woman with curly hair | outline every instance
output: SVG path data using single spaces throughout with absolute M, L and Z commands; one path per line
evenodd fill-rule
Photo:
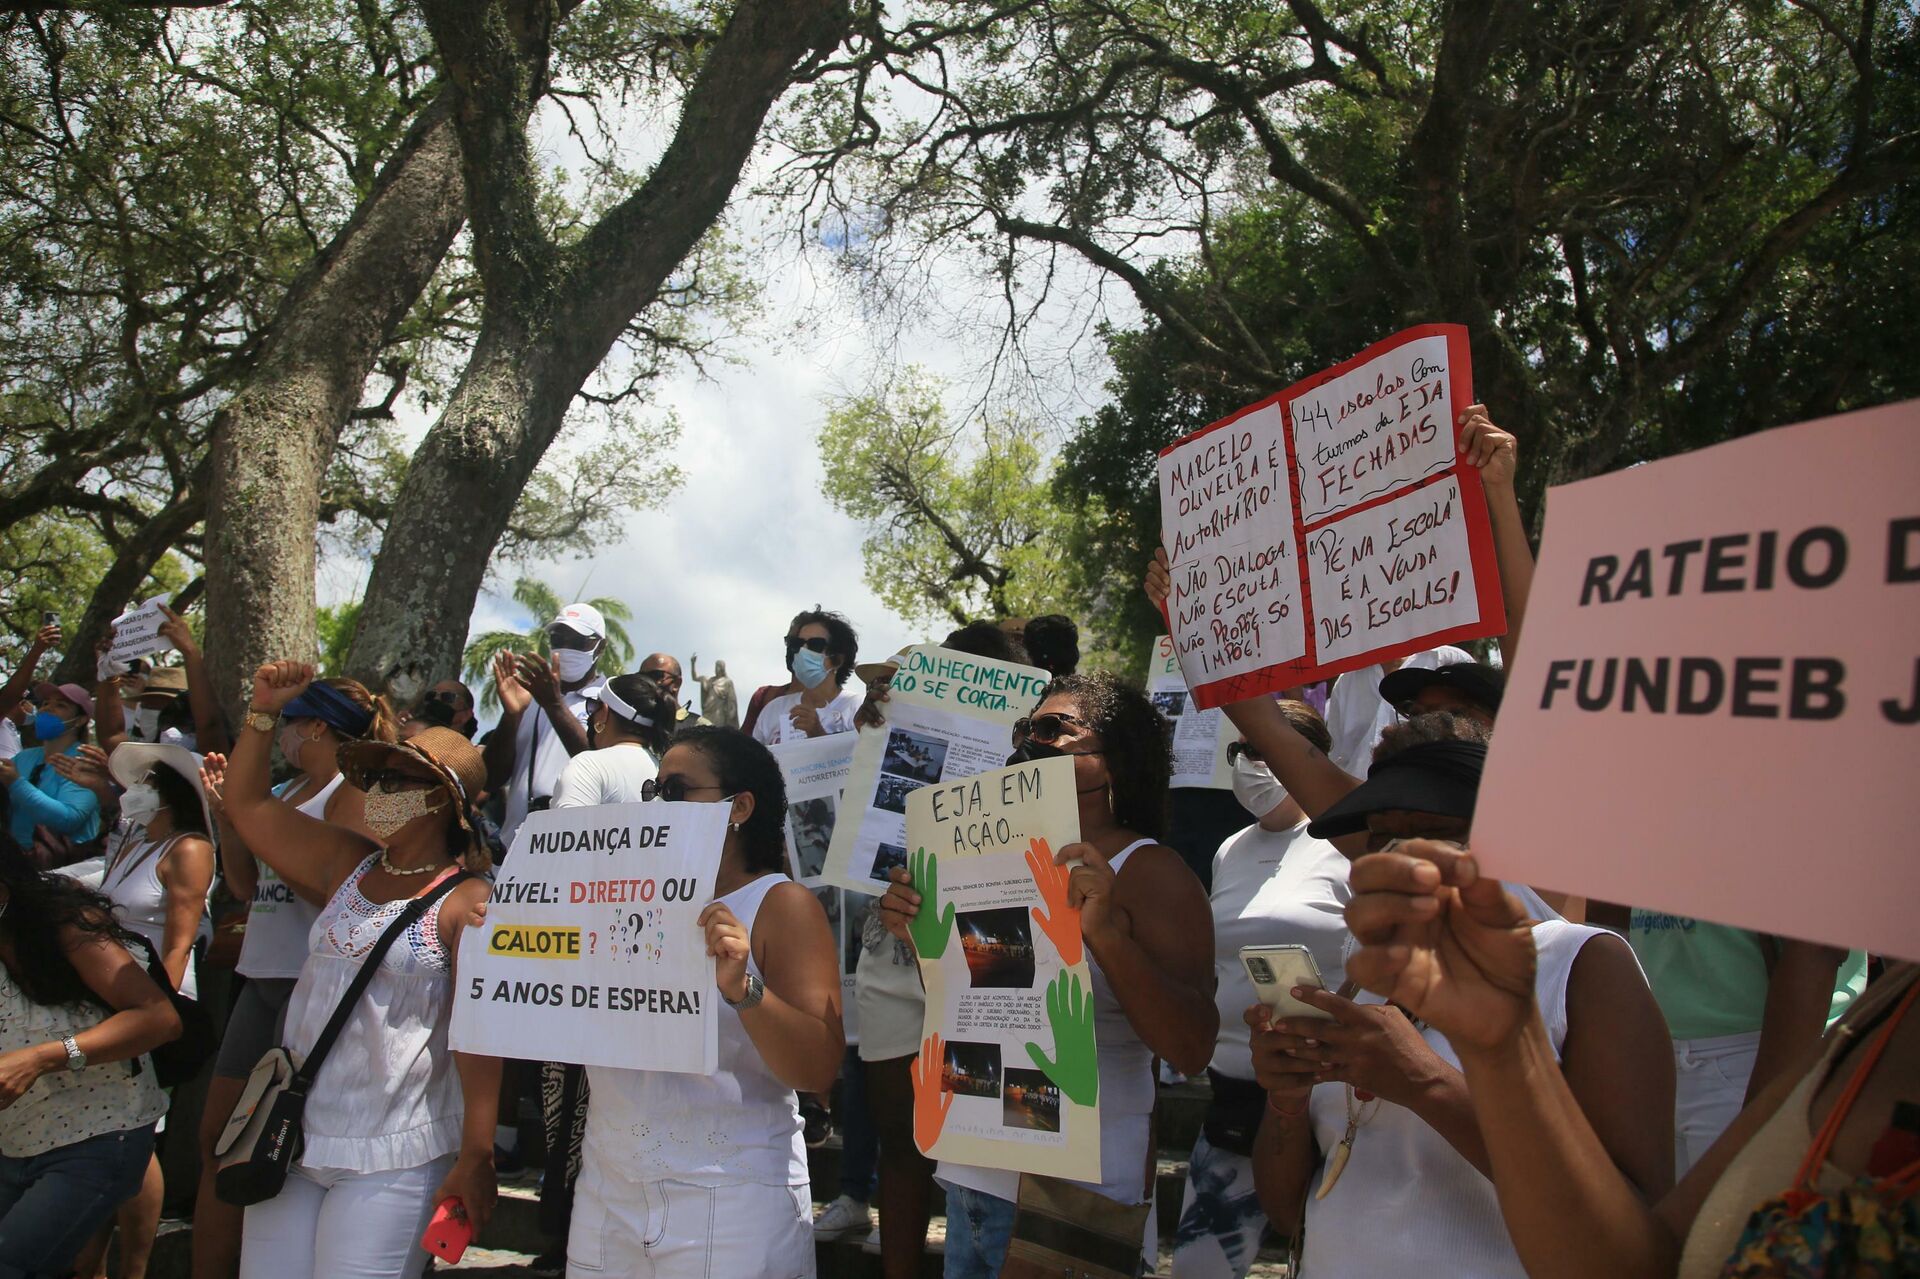
M 36 870 L 10 839 L 0 834 L 0 1275 L 64 1274 L 85 1242 L 141 1184 L 153 1151 L 154 1126 L 168 1104 L 149 1064 L 129 1061 L 178 1036 L 182 1026 L 168 999 L 126 947 L 134 940 L 115 920 L 110 902 L 70 877 Z
M 1067 901 L 1078 910 L 1092 978 L 1101 1124 L 1101 1177 L 1084 1187 L 1126 1206 L 1149 1199 L 1142 1172 L 1148 1167 L 1155 1056 L 1192 1075 L 1204 1070 L 1213 1053 L 1219 1016 L 1212 1000 L 1213 922 L 1200 882 L 1175 851 L 1160 842 L 1166 832 L 1171 761 L 1170 729 L 1143 692 L 1106 674 L 1078 674 L 1053 680 L 1033 713 L 1015 726 L 1013 762 L 1066 755 L 1074 764 L 1082 841 L 1057 850 L 1056 864 L 1072 864 Z M 948 1194 L 947 1279 L 983 1279 L 997 1274 L 1005 1262 L 1019 1177 L 1013 1172 L 941 1162 L 936 1174 Z M 922 901 L 902 868 L 879 905 L 890 932 L 906 943 Z M 1157 1250 L 1150 1212 L 1141 1248 L 1148 1258 Z

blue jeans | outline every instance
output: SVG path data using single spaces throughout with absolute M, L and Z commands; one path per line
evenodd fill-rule
M 0 1279 L 31 1279 L 35 1276 L 65 1274 L 89 1237 L 110 1218 L 115 1209 L 139 1190 L 154 1148 L 154 1131 L 151 1126 L 92 1137 L 39 1155 L 24 1157 L 0 1156 Z
M 996 1279 L 1005 1261 L 1015 1214 L 1015 1203 L 972 1189 L 942 1182 L 946 1195 L 947 1231 L 943 1279 Z

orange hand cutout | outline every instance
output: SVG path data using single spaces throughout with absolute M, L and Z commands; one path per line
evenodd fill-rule
M 919 1054 L 910 1066 L 910 1074 L 915 1096 L 914 1119 L 914 1136 L 916 1145 L 922 1154 L 931 1157 L 932 1149 L 939 1137 L 948 1111 L 953 1104 L 954 1094 L 945 1086 L 943 1050 L 939 1034 L 933 1034 L 926 1039 Z
M 1052 849 L 1044 839 L 1033 838 L 1025 859 L 1049 913 L 1044 915 L 1038 907 L 1031 909 L 1032 920 L 1052 939 L 1066 966 L 1078 965 L 1083 957 L 1083 942 L 1078 909 L 1068 906 L 1068 889 L 1071 872 L 1069 867 L 1054 865 Z

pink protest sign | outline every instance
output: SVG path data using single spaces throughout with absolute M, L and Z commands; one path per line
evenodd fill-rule
M 1532 885 L 1779 934 L 1920 960 L 1920 790 L 1915 781 L 1920 725 L 1920 400 L 1780 429 L 1550 491 L 1541 556 L 1478 802 L 1472 841 L 1487 872 Z
M 1473 399 L 1466 329 L 1457 325 L 1425 325 L 1409 329 L 1169 446 L 1159 457 L 1162 533 L 1173 582 L 1165 611 L 1180 666 L 1197 708 L 1207 708 L 1304 684 L 1455 640 L 1503 634 L 1506 620 L 1479 475 L 1459 456 L 1457 414 Z

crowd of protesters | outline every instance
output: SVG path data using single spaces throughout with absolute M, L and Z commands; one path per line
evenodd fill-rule
M 388 694 L 287 659 L 257 669 L 237 723 L 222 714 L 188 619 L 167 613 L 173 661 L 116 664 L 103 644 L 92 684 L 38 681 L 60 629 L 42 629 L 0 696 L 0 1276 L 144 1275 L 166 1195 L 159 1149 L 197 1141 L 191 1262 L 196 1279 L 419 1275 L 430 1262 L 419 1242 L 437 1206 L 452 1200 L 484 1240 L 501 1178 L 534 1161 L 519 1139 L 521 1099 L 538 1104 L 541 1222 L 554 1242 L 533 1269 L 567 1275 L 811 1276 L 819 1240 L 866 1240 L 889 1279 L 922 1273 L 937 1186 L 945 1200 L 944 1273 L 952 1279 L 1002 1274 L 1022 1209 L 1018 1174 L 927 1159 L 913 1138 L 923 1000 L 911 926 L 922 898 L 900 868 L 845 959 L 819 897 L 790 877 L 785 784 L 771 745 L 885 728 L 894 662 L 863 662 L 851 621 L 818 605 L 795 615 L 783 639 L 787 683 L 757 689 L 740 725 L 709 722 L 683 702 L 680 662 L 655 652 L 629 672 L 608 670 L 605 618 L 573 603 L 544 626 L 547 654 L 501 652 L 490 669 L 500 719 L 482 732 L 473 689 L 448 678 L 399 708 Z M 1891 1276 L 1920 1270 L 1920 985 L 1911 964 L 1481 877 L 1470 847 L 1477 795 L 1530 585 L 1532 562 L 1513 492 L 1516 442 L 1477 405 L 1461 414 L 1461 452 L 1482 477 L 1511 624 L 1486 661 L 1443 647 L 1307 688 L 1230 704 L 1232 791 L 1173 786 L 1170 726 L 1135 682 L 1080 667 L 1079 629 L 1064 615 L 979 621 L 931 639 L 959 652 L 1040 666 L 1052 679 L 1007 741 L 1008 762 L 1071 758 L 1082 837 L 1056 853 L 1089 958 L 1100 1099 L 1099 1227 L 1138 1244 L 1137 1273 L 1162 1264 L 1155 1224 L 1156 1102 L 1173 1079 L 1205 1080 L 1207 1104 L 1167 1253 L 1176 1277 L 1238 1279 L 1279 1239 L 1300 1276 Z M 447 1032 L 462 931 L 484 920 L 491 875 L 531 812 L 658 799 L 727 805 L 714 896 L 698 919 L 721 1001 L 718 1071 L 705 1075 L 502 1060 L 451 1051 Z M 241 1207 L 219 1177 L 230 1120 L 277 1055 L 296 1065 L 317 1054 L 299 1157 L 278 1193 Z M 1299 946 L 1321 979 L 1266 1000 L 1247 973 L 1243 946 Z M 816 1215 L 806 1153 L 830 1095 L 844 1142 L 837 1194 Z M 208 1076 L 196 1131 L 168 1129 L 177 1082 Z M 1564 814 L 1645 840 L 1598 778 L 1593 811 Z M 841 964 L 851 961 L 858 1044 L 843 1031 Z M 1148 598 L 1166 600 L 1166 560 L 1146 564 Z

